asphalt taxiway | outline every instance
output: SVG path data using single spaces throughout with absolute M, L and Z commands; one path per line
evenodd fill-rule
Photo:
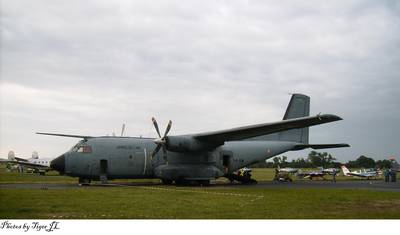
M 282 189 L 308 189 L 312 188 L 331 189 L 363 189 L 381 191 L 385 191 L 400 192 L 400 182 L 391 182 L 389 183 L 376 180 L 372 181 L 368 180 L 349 180 L 347 181 L 337 181 L 336 183 L 328 181 L 306 181 L 284 182 L 274 182 L 272 181 L 258 182 L 258 184 L 246 185 L 238 184 L 222 183 L 218 182 L 207 187 L 208 188 L 243 188 Z M 45 190 L 50 189 L 70 189 L 82 187 L 77 184 L 71 183 L 0 183 L 0 189 L 41 189 Z M 169 187 L 177 187 L 175 186 L 165 186 L 159 183 L 148 183 L 144 182 L 136 183 L 138 182 L 130 183 L 125 182 L 123 183 L 117 183 L 111 182 L 107 184 L 94 183 L 89 186 L 82 186 L 87 188 L 98 187 L 134 187 L 138 186 Z

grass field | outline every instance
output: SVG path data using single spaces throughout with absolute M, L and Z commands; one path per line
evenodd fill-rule
M 116 218 L 131 219 L 215 219 L 258 219 L 299 218 L 305 219 L 338 218 L 400 218 L 400 193 L 363 190 L 337 189 L 269 189 L 246 187 L 234 188 L 212 187 L 208 188 L 194 187 L 177 187 L 173 186 L 165 187 L 135 186 L 131 187 L 87 187 L 64 189 L 0 189 L 0 219 L 31 219 L 35 218 L 48 219 L 112 219 Z M 76 179 L 57 175 L 52 173 L 48 176 L 43 176 L 27 174 L 10 173 L 0 169 L 0 182 L 27 183 L 31 182 L 40 183 L 67 183 L 76 184 Z M 273 170 L 255 169 L 254 174 L 258 180 L 271 180 L 273 176 Z
M 43 190 L 39 189 L 6 189 L 1 191 L 1 199 L 0 218 L 22 218 L 29 219 L 36 218 L 49 219 L 56 218 L 60 219 L 77 218 L 135 218 L 139 219 L 146 218 L 183 218 L 188 219 L 197 218 L 255 218 L 259 219 L 268 218 L 400 218 L 400 193 L 360 190 L 318 189 L 261 189 L 247 188 L 238 190 L 228 189 L 174 188 L 176 187 L 164 188 L 136 187 L 88 188 Z

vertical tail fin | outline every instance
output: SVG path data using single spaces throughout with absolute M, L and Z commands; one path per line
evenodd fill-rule
M 266 135 L 250 138 L 247 140 L 272 140 L 277 141 L 275 140 L 295 142 L 304 144 L 308 144 L 309 134 L 308 127 L 305 128 L 295 129 Z M 283 120 L 309 116 L 310 108 L 310 97 L 302 94 L 293 94 L 290 101 L 285 113 Z
M 32 154 L 32 159 L 39 159 L 39 156 L 37 151 L 33 151 Z
M 343 165 L 341 166 L 344 176 L 348 176 L 350 172 L 348 168 L 345 166 Z
M 15 161 L 15 153 L 13 151 L 9 151 L 8 156 L 8 160 L 11 161 Z
M 283 120 L 309 116 L 310 110 L 310 97 L 302 94 L 293 94 L 290 101 L 285 113 Z M 279 133 L 279 140 L 286 141 L 299 142 L 305 144 L 309 144 L 309 129 L 307 126 L 306 128 L 296 129 L 285 131 Z

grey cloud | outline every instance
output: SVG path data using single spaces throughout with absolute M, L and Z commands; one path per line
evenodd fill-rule
M 163 1 L 148 3 L 137 1 L 34 1 L 2 1 L 1 23 L 0 138 L 0 154 L 5 155 L 9 149 L 26 154 L 34 149 L 52 156 L 66 150 L 71 141 L 39 137 L 31 134 L 37 130 L 99 135 L 118 131 L 122 122 L 127 122 L 128 135 L 154 135 L 149 119 L 153 114 L 164 123 L 171 118 L 174 122 L 173 133 L 179 134 L 218 129 L 281 119 L 289 98 L 287 92 L 301 92 L 312 96 L 312 112 L 336 113 L 344 117 L 344 121 L 311 129 L 313 142 L 349 142 L 354 148 L 331 151 L 346 160 L 364 154 L 380 158 L 399 153 L 396 138 L 398 131 L 399 103 L 396 98 L 399 91 L 399 56 L 397 52 L 400 45 L 399 6 L 398 1 L 337 1 L 331 2 L 305 1 Z M 289 154 L 297 157 L 307 152 Z

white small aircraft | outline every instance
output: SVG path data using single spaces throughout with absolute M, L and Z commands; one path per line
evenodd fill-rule
M 345 165 L 341 166 L 343 173 L 346 176 L 353 176 L 357 177 L 370 179 L 371 178 L 376 178 L 378 176 L 378 172 L 375 170 L 368 169 L 370 170 L 363 169 L 359 171 L 355 171 L 351 172 Z
M 40 159 L 37 152 L 35 150 L 32 154 L 32 157 L 28 159 L 17 157 L 15 157 L 14 151 L 10 151 L 8 154 L 8 159 L 2 159 L 1 162 L 16 166 L 19 171 L 22 172 L 24 168 L 31 169 L 36 173 L 43 175 L 48 171 L 51 169 L 50 166 L 51 159 Z
M 337 175 L 340 171 L 341 170 L 334 168 L 325 168 L 321 167 L 320 170 L 321 168 L 321 172 L 329 175 L 332 175 L 336 173 Z
M 279 172 L 283 172 L 291 174 L 294 174 L 298 172 L 298 169 L 296 168 L 287 167 L 285 168 L 280 168 L 279 164 L 277 168 L 277 169 Z

